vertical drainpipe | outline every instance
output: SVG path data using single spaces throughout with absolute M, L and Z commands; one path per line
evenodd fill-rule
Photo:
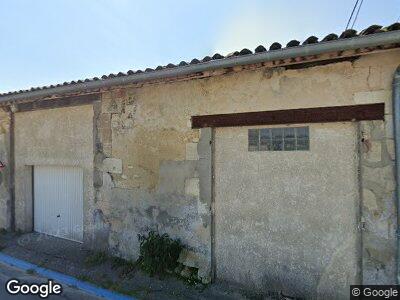
M 9 136 L 10 134 L 9 147 L 9 182 L 10 202 L 10 231 L 16 231 L 15 208 L 15 151 L 15 131 L 14 133 L 15 127 L 15 109 L 11 106 L 9 111 L 10 117 L 10 129 Z
M 393 120 L 394 130 L 395 152 L 395 164 L 396 188 L 395 193 L 397 209 L 397 228 L 396 232 L 397 242 L 397 284 L 400 284 L 400 139 L 396 137 L 400 136 L 400 65 L 395 72 L 393 80 L 393 100 L 392 98 L 393 106 Z

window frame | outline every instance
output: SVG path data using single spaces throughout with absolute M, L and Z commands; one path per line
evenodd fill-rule
M 281 152 L 304 151 L 310 151 L 310 133 L 309 126 L 291 126 L 289 127 L 279 127 L 257 128 L 252 128 L 248 129 L 248 152 L 263 151 Z M 288 145 L 290 140 L 291 147 L 285 147 Z

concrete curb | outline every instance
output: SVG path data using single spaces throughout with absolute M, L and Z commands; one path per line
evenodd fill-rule
M 54 271 L 49 270 L 30 263 L 22 260 L 17 259 L 6 254 L 0 253 L 0 262 L 8 265 L 16 267 L 25 271 L 30 270 L 34 270 L 38 274 L 48 278 L 56 281 L 56 282 L 65 284 L 70 286 L 74 286 L 79 289 L 88 293 L 95 296 L 102 297 L 113 300 L 131 300 L 135 298 L 116 293 L 96 286 L 92 284 L 79 280 L 74 277 L 70 276 Z

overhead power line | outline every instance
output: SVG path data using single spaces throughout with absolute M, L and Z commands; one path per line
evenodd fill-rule
M 347 30 L 353 16 L 355 10 L 358 4 L 359 0 L 356 0 L 356 2 L 353 8 L 349 19 L 346 26 L 346 30 Z
M 361 7 L 363 3 L 363 0 L 361 0 L 360 5 L 359 4 L 358 9 L 352 24 L 351 29 L 353 29 L 356 21 L 358 17 Z

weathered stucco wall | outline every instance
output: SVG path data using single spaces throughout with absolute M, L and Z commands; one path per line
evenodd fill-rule
M 400 51 L 372 54 L 351 62 L 344 62 L 295 70 L 281 68 L 234 72 L 221 76 L 177 82 L 123 88 L 103 93 L 95 118 L 98 125 L 98 149 L 96 164 L 98 184 L 94 209 L 98 211 L 102 239 L 115 253 L 134 258 L 138 256 L 137 234 L 146 232 L 150 229 L 156 229 L 182 239 L 192 251 L 188 261 L 189 265 L 199 266 L 203 275 L 210 271 L 211 251 L 210 243 L 211 209 L 210 201 L 211 189 L 210 178 L 199 171 L 200 164 L 211 170 L 209 135 L 202 135 L 199 130 L 191 130 L 190 117 L 196 115 L 299 108 L 384 102 L 388 110 L 391 106 L 391 85 L 393 74 L 400 59 Z M 362 263 L 372 272 L 364 274 L 364 279 L 379 273 L 383 281 L 394 281 L 393 272 L 381 272 L 382 267 L 392 270 L 394 260 L 392 238 L 388 233 L 385 247 L 388 254 L 378 265 L 375 260 L 380 254 L 371 250 L 369 259 Z M 393 216 L 380 218 L 382 228 L 393 228 Z M 380 198 L 376 200 L 385 207 L 394 207 L 393 198 Z M 376 249 L 376 241 L 364 239 L 363 244 L 366 249 L 371 245 Z M 388 115 L 383 127 L 390 126 L 391 119 Z M 375 231 L 376 222 L 371 221 L 369 230 Z M 394 146 L 388 141 L 389 148 Z M 391 173 L 387 175 L 393 179 Z
M 88 239 L 88 232 L 92 229 L 91 225 L 93 212 L 92 211 L 94 195 L 93 188 L 93 109 L 91 105 L 52 109 L 15 113 L 15 186 L 16 228 L 21 230 L 28 231 L 32 230 L 32 166 L 39 165 L 53 165 L 76 166 L 83 168 L 84 184 L 84 240 Z
M 10 114 L 4 111 L 5 110 L 0 110 L 0 160 L 5 166 L 0 172 L 0 228 L 6 229 L 10 229 L 11 204 L 10 185 L 10 166 L 9 162 L 10 154 Z
M 356 126 L 360 143 L 357 154 L 360 158 L 359 185 L 362 217 L 365 224 L 360 242 L 362 249 L 363 282 L 393 283 L 395 279 L 395 215 L 393 166 L 394 154 L 391 109 L 391 84 L 394 72 L 400 60 L 400 50 L 389 52 L 364 56 L 352 62 L 343 62 L 301 69 L 265 68 L 236 72 L 207 78 L 122 88 L 103 92 L 101 101 L 96 101 L 93 105 L 15 113 L 15 190 L 17 228 L 28 231 L 32 229 L 32 205 L 31 166 L 36 164 L 56 164 L 79 165 L 84 168 L 85 191 L 84 220 L 86 244 L 98 249 L 107 249 L 115 254 L 137 259 L 139 252 L 138 235 L 155 229 L 181 239 L 190 251 L 180 258 L 188 265 L 199 269 L 199 274 L 205 281 L 209 280 L 212 267 L 212 200 L 213 135 L 211 129 L 191 130 L 190 116 L 197 115 L 358 104 L 386 102 L 385 122 L 362 122 Z M 8 155 L 8 117 L 0 113 L 0 159 Z M 9 203 L 7 184 L 0 184 L 0 203 Z M 342 124 L 329 124 L 329 128 L 343 128 Z M 354 221 L 349 212 L 346 219 L 349 223 Z M 301 267 L 305 263 L 299 256 L 298 263 Z M 6 218 L 0 215 L 0 226 Z M 319 207 L 309 207 L 315 212 Z
M 328 123 L 324 124 L 302 124 L 296 126 L 309 126 L 310 144 L 310 151 L 248 151 L 248 127 L 218 128 L 215 133 L 215 239 L 216 272 L 217 278 L 237 282 L 256 289 L 263 289 L 267 288 L 308 299 L 344 299 L 348 297 L 350 284 L 360 283 L 359 257 L 360 251 L 360 233 L 357 229 L 360 203 L 358 179 L 358 136 L 356 123 Z M 275 126 L 260 126 L 255 128 L 272 128 Z

